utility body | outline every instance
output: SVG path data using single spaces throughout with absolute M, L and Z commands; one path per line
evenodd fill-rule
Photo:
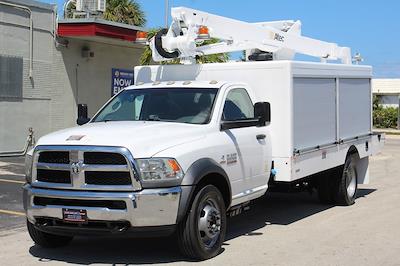
M 316 190 L 322 203 L 352 205 L 357 196 L 357 185 L 369 183 L 368 157 L 378 152 L 383 145 L 384 135 L 372 133 L 371 116 L 371 66 L 351 65 L 350 49 L 300 36 L 299 22 L 245 23 L 185 8 L 177 8 L 173 10 L 173 22 L 169 31 L 162 31 L 151 40 L 154 60 L 163 61 L 180 58 L 185 64 L 142 66 L 135 68 L 135 85 L 127 88 L 109 100 L 90 121 L 83 111 L 77 121 L 81 126 L 56 132 L 42 137 L 27 157 L 27 182 L 24 186 L 24 206 L 27 213 L 29 233 L 37 244 L 47 247 L 65 245 L 76 235 L 120 233 L 142 236 L 176 234 L 183 253 L 192 258 L 205 259 L 218 255 L 225 236 L 227 214 L 236 215 L 252 200 L 262 196 L 269 191 L 305 187 Z M 270 60 L 206 64 L 194 64 L 195 56 L 237 50 L 246 50 L 249 58 Z M 276 60 L 293 56 L 297 51 L 319 57 L 322 61 L 340 59 L 344 64 L 335 64 Z M 221 44 L 206 47 L 197 46 L 202 38 L 221 37 Z M 238 34 L 220 27 L 222 22 L 235 26 Z M 265 39 L 265 32 L 274 34 Z M 255 29 L 250 35 L 245 35 L 250 29 Z

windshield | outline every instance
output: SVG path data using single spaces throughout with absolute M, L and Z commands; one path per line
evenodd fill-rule
M 122 121 L 161 121 L 176 122 L 196 124 L 205 124 L 209 122 L 212 108 L 218 89 L 192 88 L 152 88 L 148 89 L 138 89 L 124 90 L 109 102 L 98 114 L 93 120 L 93 122 Z

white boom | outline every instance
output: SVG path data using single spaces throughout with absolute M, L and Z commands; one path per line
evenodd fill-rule
M 192 61 L 198 55 L 205 55 L 256 49 L 265 52 L 269 52 L 273 54 L 273 59 L 293 59 L 295 53 L 299 53 L 320 58 L 323 63 L 329 60 L 339 60 L 345 64 L 352 64 L 350 47 L 340 47 L 336 44 L 301 36 L 301 21 L 278 21 L 272 22 L 250 23 L 219 16 L 196 10 L 183 7 L 172 8 L 171 14 L 172 16 L 172 23 L 169 29 L 160 31 L 150 42 L 154 61 L 166 61 L 175 58 L 180 58 Z M 199 29 L 204 26 L 208 31 L 207 38 L 216 38 L 221 42 L 201 46 L 197 45 L 205 38 L 199 35 Z

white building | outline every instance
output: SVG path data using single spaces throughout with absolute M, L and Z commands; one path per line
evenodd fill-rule
M 379 97 L 379 99 L 380 103 L 387 107 L 389 106 L 394 107 L 395 107 L 399 106 L 400 98 L 400 79 L 372 79 L 372 88 L 373 94 Z

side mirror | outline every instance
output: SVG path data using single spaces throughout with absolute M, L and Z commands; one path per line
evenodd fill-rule
M 77 123 L 78 125 L 82 125 L 88 123 L 90 120 L 90 118 L 88 118 L 88 109 L 86 104 L 78 104 L 78 114 Z
M 265 126 L 267 122 L 268 123 L 271 122 L 271 110 L 270 103 L 268 102 L 258 102 L 254 104 L 254 113 L 255 117 L 259 119 L 259 126 Z

